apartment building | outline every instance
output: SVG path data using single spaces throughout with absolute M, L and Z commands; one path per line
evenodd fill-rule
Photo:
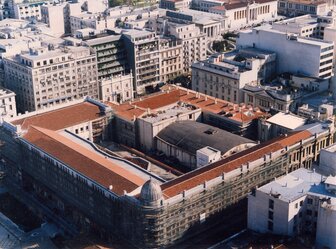
M 103 13 L 82 12 L 82 13 L 76 15 L 72 15 L 70 16 L 70 20 L 71 34 L 75 34 L 76 30 L 82 29 L 89 28 L 96 30 L 99 33 L 103 33 L 106 29 L 110 28 L 114 28 L 116 27 L 116 23 L 117 17 L 115 17 L 109 16 Z
M 41 8 L 41 20 L 42 22 L 47 24 L 49 28 L 53 30 L 55 34 L 57 34 L 60 36 L 66 34 L 71 34 L 71 30 L 70 17 L 72 15 L 77 15 L 81 14 L 82 9 L 81 8 L 81 3 L 71 2 L 61 2 L 63 3 L 42 5 Z
M 293 237 L 297 235 L 310 235 L 311 238 L 316 238 L 316 248 L 325 248 L 336 249 L 335 231 L 336 227 L 336 178 L 332 176 L 324 176 L 312 170 L 301 168 L 277 179 L 257 189 L 248 196 L 248 228 L 254 231 L 264 233 L 269 233 Z
M 29 2 L 22 1 L 18 2 L 13 5 L 13 17 L 17 19 L 28 20 L 36 20 L 40 21 L 42 19 L 41 12 L 41 7 L 42 5 L 46 5 L 50 2 L 46 1 L 41 1 L 37 0 L 35 1 L 27 1 Z
M 9 90 L 4 88 L 0 88 L 0 118 L 5 118 L 5 119 L 14 117 L 17 115 L 16 106 L 16 102 L 15 98 L 16 94 L 13 92 Z
M 177 38 L 160 37 L 159 47 L 160 51 L 160 56 L 161 60 L 160 65 L 160 81 L 165 83 L 175 78 L 180 75 L 184 73 L 183 66 L 183 47 L 182 40 L 176 39 Z
M 246 84 L 255 85 L 268 80 L 275 74 L 275 62 L 276 58 L 275 53 L 253 49 L 244 49 L 246 50 L 235 51 L 223 54 L 215 54 L 206 60 L 192 64 L 192 89 L 199 92 L 221 99 L 238 104 L 244 102 L 244 94 L 243 89 Z
M 84 42 L 82 42 L 95 50 L 97 58 L 98 74 L 98 79 L 108 78 L 120 75 L 129 74 L 130 70 L 127 57 L 127 53 L 126 48 L 124 42 L 121 38 L 121 35 L 109 35 L 105 33 L 89 37 L 83 37 Z
M 73 46 L 65 47 L 56 47 L 51 46 L 32 49 L 28 52 L 4 59 L 4 66 L 6 87 L 13 91 L 17 94 L 17 106 L 19 112 L 39 110 L 45 106 L 58 104 L 67 101 L 88 96 L 98 99 L 98 90 L 96 56 L 88 47 L 77 47 Z
M 275 29 L 268 25 L 255 28 L 251 30 L 241 31 L 237 40 L 237 47 L 240 48 L 251 47 L 271 51 L 276 54 L 277 73 L 283 73 L 287 72 L 295 74 L 300 74 L 312 77 L 323 78 L 330 78 L 332 74 L 334 51 L 334 46 L 333 42 L 319 40 L 313 38 L 301 37 L 296 34 L 284 32 Z
M 159 37 L 153 32 L 148 31 L 144 30 L 137 30 L 124 30 L 122 33 L 122 39 L 125 45 L 128 49 L 127 53 L 128 59 L 129 64 L 134 76 L 133 83 L 135 94 L 143 94 L 152 90 L 160 81 L 160 62 L 159 41 Z
M 184 73 L 190 73 L 192 64 L 197 61 L 206 60 L 206 48 L 208 41 L 206 34 L 201 31 L 199 27 L 198 27 L 193 23 L 182 22 L 175 19 L 164 17 L 160 17 L 158 18 L 149 20 L 148 25 L 153 31 L 160 35 L 166 36 L 167 37 L 171 36 L 178 40 L 182 40 L 182 69 Z

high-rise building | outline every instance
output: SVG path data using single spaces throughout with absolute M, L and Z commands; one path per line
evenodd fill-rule
M 148 31 L 144 30 L 137 30 L 133 29 L 122 33 L 122 37 L 128 50 L 128 60 L 132 71 L 134 76 L 133 84 L 134 88 L 136 94 L 143 94 L 152 90 L 160 81 L 160 62 L 159 41 L 159 37 L 153 32 Z

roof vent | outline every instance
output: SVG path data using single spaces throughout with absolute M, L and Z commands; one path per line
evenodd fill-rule
M 209 129 L 203 132 L 206 134 L 211 135 L 212 135 L 216 133 L 218 131 L 213 129 L 209 128 L 211 129 Z

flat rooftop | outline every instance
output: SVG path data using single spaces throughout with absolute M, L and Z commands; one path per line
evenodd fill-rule
M 121 35 L 107 35 L 103 37 L 89 39 L 85 40 L 85 44 L 86 42 L 89 46 L 93 46 L 102 44 L 116 41 L 120 40 Z
M 185 103 L 177 103 L 177 104 L 166 109 L 161 111 L 158 111 L 154 113 L 149 113 L 142 116 L 141 119 L 143 119 L 147 121 L 147 122 L 154 123 L 177 116 L 181 114 L 185 114 L 197 109 L 193 107 L 194 106 L 183 104 Z
M 328 184 L 330 180 L 330 182 L 334 182 L 335 178 L 331 177 L 326 177 L 314 171 L 303 168 L 301 168 L 281 177 L 257 189 L 260 191 L 269 194 L 286 202 L 291 202 L 296 200 L 299 198 L 308 194 L 318 196 L 321 198 L 331 197 L 331 205 L 336 205 L 336 195 L 331 192 L 326 190 L 325 185 L 325 180 Z
M 306 120 L 307 119 L 288 113 L 284 113 L 280 112 L 278 113 L 266 120 L 266 122 L 280 126 L 281 126 L 290 130 L 293 130 L 305 124 Z
M 257 189 L 260 191 L 274 196 L 278 196 L 279 199 L 287 202 L 291 202 L 307 194 L 314 185 L 320 185 L 323 176 L 313 171 L 301 168 L 288 174 L 282 177 L 280 177 L 273 181 Z
M 304 27 L 308 25 L 314 25 L 318 23 L 317 21 L 317 17 L 316 16 L 308 15 L 304 15 L 302 16 L 296 17 L 283 20 L 277 22 L 272 25 L 284 25 L 292 27 L 300 27 L 300 28 Z

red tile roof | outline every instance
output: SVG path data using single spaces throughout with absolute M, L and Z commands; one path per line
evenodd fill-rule
M 162 184 L 161 188 L 165 197 L 168 198 L 177 195 L 198 185 L 222 175 L 222 173 L 226 173 L 239 168 L 244 164 L 257 160 L 265 155 L 282 149 L 289 145 L 292 145 L 302 140 L 310 137 L 313 135 L 308 131 L 301 131 L 290 135 L 281 137 L 253 147 L 229 157 L 202 168 L 193 171 L 166 183 Z
M 218 114 L 223 113 L 229 113 L 233 116 L 227 118 L 240 122 L 248 122 L 254 119 L 268 115 L 258 109 L 253 110 L 251 106 L 239 105 L 212 97 L 202 95 L 198 96 L 195 92 L 182 88 L 178 88 L 174 86 L 163 87 L 164 92 L 159 94 L 149 96 L 144 99 L 138 99 L 130 103 L 126 103 L 118 105 L 107 102 L 115 111 L 117 115 L 129 120 L 139 117 L 146 112 L 147 108 L 151 109 L 152 112 L 163 107 L 179 102 L 179 101 L 190 104 L 205 111 L 206 111 Z
M 145 180 L 125 169 L 115 164 L 101 155 L 93 152 L 86 148 L 54 131 L 38 127 L 32 126 L 23 138 L 33 144 L 47 153 L 80 173 L 107 188 L 111 185 L 113 186 L 112 192 L 113 192 L 121 196 L 125 191 L 130 192 L 145 183 Z
M 97 119 L 101 117 L 99 106 L 93 104 L 88 102 L 85 102 L 78 104 L 48 112 L 16 120 L 11 123 L 17 125 L 21 125 L 21 129 L 28 129 L 31 125 L 35 125 L 43 128 L 47 128 L 51 130 L 58 130 L 70 127 L 74 125 L 82 123 L 87 121 L 91 121 Z

